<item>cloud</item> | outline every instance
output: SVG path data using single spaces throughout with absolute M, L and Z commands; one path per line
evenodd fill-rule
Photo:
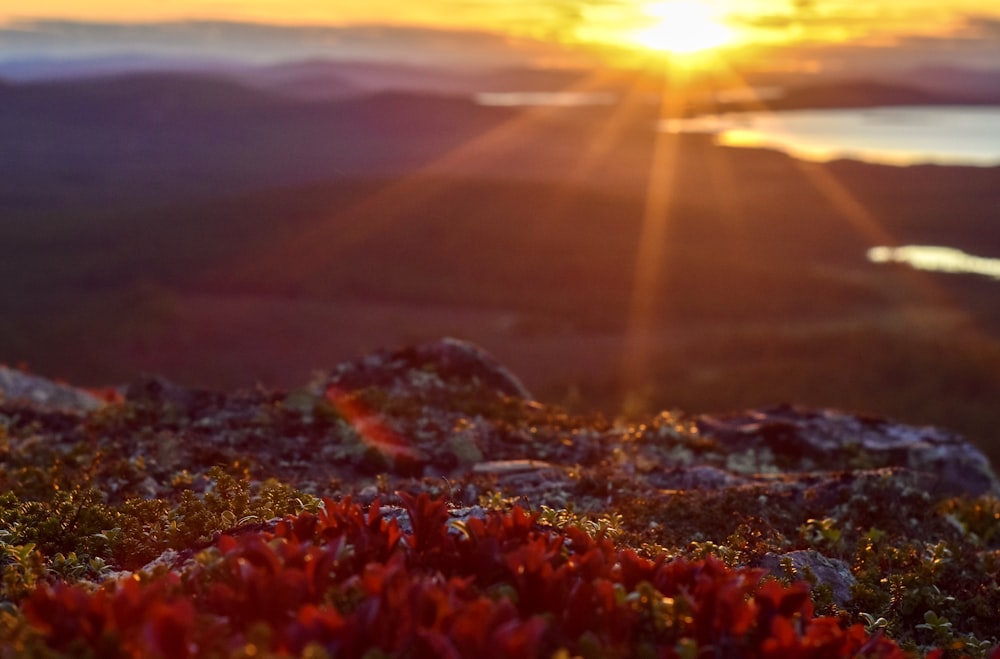
M 732 14 L 727 17 L 727 22 L 735 26 L 756 30 L 794 33 L 799 36 L 804 35 L 822 40 L 822 35 L 833 32 L 849 33 L 894 30 L 901 28 L 900 19 L 889 14 L 874 13 L 861 13 L 845 11 L 820 13 L 805 9 L 784 13 Z
M 63 20 L 24 20 L 0 25 L 0 61 L 71 58 L 93 58 L 122 55 L 203 60 L 231 60 L 261 63 L 317 58 L 412 62 L 416 64 L 479 67 L 497 67 L 531 65 L 585 66 L 597 63 L 597 55 L 583 46 L 566 45 L 545 32 L 532 37 L 499 32 L 377 25 L 327 26 L 296 26 L 220 21 L 184 21 L 153 23 L 86 22 Z M 797 30 L 805 37 L 828 28 L 865 29 L 857 13 L 818 11 L 804 7 L 800 10 L 762 15 L 742 15 L 732 20 L 773 39 L 761 39 L 766 48 L 748 51 L 748 57 L 768 57 L 774 66 L 797 59 L 819 62 L 825 70 L 857 70 L 939 63 L 997 68 L 1000 61 L 1000 18 L 982 15 L 968 15 L 954 34 L 937 36 L 876 31 L 868 42 L 831 44 L 816 37 L 790 44 L 781 36 Z M 538 30 L 555 30 L 570 35 L 581 22 L 626 10 L 624 0 L 555 0 L 537 4 L 538 11 L 547 13 Z M 532 1 L 512 0 L 511 21 Z M 493 0 L 455 0 L 470 6 Z M 507 30 L 501 22 L 495 29 Z
M 466 31 L 380 25 L 330 26 L 291 26 L 217 21 L 188 21 L 157 23 L 106 23 L 53 20 L 17 21 L 0 28 L 0 59 L 44 57 L 87 57 L 139 52 L 154 56 L 229 59 L 265 62 L 322 57 L 338 59 L 407 60 L 415 63 L 432 64 L 436 63 L 493 66 L 527 64 L 534 61 L 573 58 L 573 53 L 556 43 L 483 31 Z
M 759 53 L 753 63 L 764 69 L 780 69 L 785 65 L 801 62 L 811 62 L 815 69 L 832 75 L 862 77 L 915 70 L 935 66 L 1000 70 L 1000 39 L 987 39 L 959 33 L 951 36 L 914 35 L 897 37 L 888 43 L 871 42 L 831 44 L 817 42 L 776 44 Z
M 996 40 L 1000 39 L 1000 18 L 989 17 L 985 16 L 971 16 L 966 19 L 964 27 L 960 34 L 968 35 L 970 38 Z

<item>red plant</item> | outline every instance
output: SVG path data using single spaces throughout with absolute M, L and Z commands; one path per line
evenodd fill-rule
M 865 656 L 895 659 L 906 656 L 890 639 L 868 635 L 859 624 L 844 630 L 833 618 L 815 618 L 805 583 L 788 586 L 764 578 L 763 570 L 729 568 L 713 557 L 697 562 L 644 559 L 572 528 L 561 534 L 535 526 L 535 517 L 520 510 L 467 521 L 460 531 L 450 527 L 447 505 L 425 495 L 401 495 L 413 532 L 403 533 L 396 522 L 384 519 L 377 502 L 365 510 L 350 501 L 327 501 L 319 514 L 304 513 L 281 521 L 272 533 L 220 538 L 217 558 L 147 582 L 130 578 L 90 592 L 76 586 L 39 587 L 24 604 L 24 613 L 52 649 L 69 654 L 90 652 L 101 657 L 182 657 L 239 652 L 262 625 L 270 631 L 263 649 L 280 655 L 299 655 L 312 643 L 336 657 L 360 657 L 375 648 L 390 656 L 443 657 L 549 657 L 562 647 L 571 653 L 623 657 L 649 652 L 660 657 L 677 657 L 680 648 L 695 648 L 700 656 L 771 659 L 830 658 Z
M 142 584 L 135 578 L 121 580 L 113 589 L 85 590 L 78 586 L 58 585 L 38 587 L 23 605 L 23 611 L 27 619 L 44 634 L 51 648 L 70 654 L 86 649 L 102 657 L 134 657 L 155 655 L 169 659 L 185 659 L 193 654 L 195 610 L 190 600 L 180 597 L 177 592 L 179 581 L 176 575 L 168 575 L 148 584 Z

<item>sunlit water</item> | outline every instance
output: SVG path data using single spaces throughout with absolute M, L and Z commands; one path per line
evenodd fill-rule
M 606 106 L 615 104 L 618 100 L 617 95 L 607 92 L 572 92 L 563 91 L 559 92 L 486 92 L 475 94 L 474 99 L 477 104 L 484 106 L 519 107 L 573 107 Z
M 473 95 L 473 102 L 483 106 L 522 107 L 578 107 L 615 105 L 621 101 L 621 95 L 608 91 L 564 91 L 523 91 L 481 92 Z M 785 90 L 780 87 L 770 86 L 766 87 L 744 87 L 718 90 L 712 94 L 712 98 L 718 103 L 734 103 L 763 102 L 780 99 L 784 96 Z M 659 96 L 652 95 L 643 100 L 650 105 L 657 105 L 661 100 Z
M 974 256 L 957 249 L 938 246 L 914 246 L 892 247 L 881 246 L 872 248 L 867 253 L 869 261 L 877 263 L 904 263 L 921 270 L 955 273 L 967 273 L 983 275 L 1000 280 L 1000 259 Z
M 820 162 L 846 158 L 881 164 L 900 165 L 929 164 L 991 166 L 1000 165 L 1000 106 L 913 106 L 858 109 L 835 109 L 737 113 L 663 121 L 660 130 L 678 133 L 713 133 L 718 143 L 727 146 L 778 149 L 800 159 Z

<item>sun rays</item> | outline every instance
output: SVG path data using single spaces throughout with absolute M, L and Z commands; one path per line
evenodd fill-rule
M 307 269 L 319 259 L 327 260 L 363 247 L 364 243 L 393 228 L 402 212 L 418 212 L 448 192 L 457 181 L 491 177 L 510 169 L 510 160 L 525 160 L 525 151 L 533 143 L 542 142 L 567 119 L 566 108 L 542 105 L 527 108 L 466 141 L 420 167 L 345 208 L 338 209 L 326 218 L 289 237 L 283 244 L 265 246 L 260 255 L 252 260 L 255 273 L 263 274 L 277 270 L 294 271 L 297 279 L 314 275 Z M 622 131 L 631 126 L 636 114 L 644 110 L 645 100 L 642 89 L 634 88 L 611 111 L 606 120 L 584 143 L 569 145 L 578 156 L 569 170 L 554 170 L 548 174 L 525 172 L 524 176 L 547 175 L 563 184 L 563 188 L 582 183 L 611 157 L 611 153 L 620 145 Z M 587 94 L 607 87 L 606 71 L 596 70 L 559 92 L 570 94 Z M 561 199 L 540 200 L 538 227 L 543 227 L 546 219 L 557 215 L 563 204 Z M 529 159 L 543 164 L 547 154 L 538 153 Z
M 644 409 L 655 383 L 658 355 L 664 351 L 662 337 L 670 329 L 663 324 L 676 320 L 663 313 L 670 301 L 661 298 L 675 282 L 666 281 L 667 258 L 671 248 L 671 225 L 675 211 L 672 204 L 676 191 L 678 169 L 685 165 L 677 161 L 679 136 L 665 130 L 657 134 L 640 241 L 636 253 L 635 274 L 622 361 L 622 383 L 626 405 Z M 929 309 L 939 309 L 941 317 L 947 317 L 953 329 L 961 327 L 973 338 L 993 345 L 997 342 L 976 326 L 974 320 L 928 274 L 914 270 L 904 270 L 888 277 L 895 280 L 908 301 L 890 314 L 900 325 L 894 325 L 880 313 L 871 320 L 872 327 L 904 327 L 913 322 L 926 322 L 931 316 Z M 791 159 L 795 169 L 807 185 L 819 194 L 848 229 L 869 245 L 895 245 L 899 243 L 866 205 L 832 173 L 827 165 Z M 730 149 L 719 149 L 713 152 L 710 181 L 705 181 L 705 188 L 720 196 L 718 208 L 728 222 L 728 229 L 739 234 L 743 209 L 734 200 L 729 189 L 738 175 L 728 163 L 732 157 Z M 681 116 L 686 100 L 683 80 L 676 77 L 661 101 L 661 115 L 664 119 Z M 755 96 L 753 88 L 735 71 L 727 68 L 720 57 L 718 71 L 741 84 L 750 106 L 759 111 L 769 111 L 765 98 Z M 803 223 L 810 221 L 808 209 L 801 209 Z M 683 67 L 674 67 L 675 74 L 684 71 Z
M 683 116 L 697 82 L 689 76 L 700 74 L 650 54 L 650 71 L 618 95 L 616 104 L 596 111 L 539 106 L 519 111 L 408 174 L 311 225 L 279 245 L 269 245 L 257 263 L 261 273 L 287 269 L 295 280 L 319 276 L 323 263 L 365 250 L 365 245 L 399 229 L 402 214 L 419 214 L 448 192 L 457 181 L 495 176 L 548 176 L 553 184 L 536 203 L 534 221 L 510 247 L 514 252 L 544 238 L 545 244 L 557 242 L 558 234 L 579 230 L 566 210 L 574 190 L 601 184 L 611 189 L 626 141 L 634 145 L 636 128 L 648 121 L 646 170 L 626 173 L 633 179 L 646 181 L 641 216 L 621 217 L 622 225 L 638 227 L 632 260 L 623 266 L 631 269 L 631 288 L 624 306 L 620 376 L 623 392 L 641 393 L 655 383 L 657 365 L 673 330 L 690 322 L 672 311 L 670 296 L 684 285 L 675 258 L 686 249 L 673 229 L 681 209 L 677 199 L 692 192 L 678 187 L 690 149 L 701 149 L 708 165 L 700 193 L 723 221 L 717 223 L 731 255 L 738 254 L 749 261 L 757 256 L 740 244 L 751 241 L 747 206 L 735 189 L 743 184 L 734 150 L 706 145 L 691 148 L 688 137 L 653 129 L 654 121 Z M 843 227 L 869 246 L 898 244 L 876 213 L 831 172 L 829 165 L 794 161 L 787 168 L 799 177 L 785 184 L 809 188 L 842 223 Z M 887 276 L 911 300 L 961 313 L 927 274 L 909 271 Z M 562 155 L 529 152 L 534 143 L 553 145 L 567 118 L 585 116 L 594 121 L 587 131 L 566 131 L 567 139 L 582 139 L 580 143 L 566 144 Z M 573 93 L 603 92 L 610 88 L 607 71 L 595 71 L 560 92 Z M 359 431 L 387 451 L 406 451 L 396 438 L 376 428 L 372 433 L 360 413 Z M 753 99 L 753 89 L 716 54 L 718 77 L 743 84 L 744 97 Z M 811 208 L 788 208 L 809 223 Z M 510 164 L 523 162 L 537 168 L 521 172 Z M 649 78 L 659 78 L 659 92 L 653 97 Z M 766 99 L 760 98 L 748 104 L 766 111 Z M 739 333 L 739 326 L 719 330 Z M 546 171 L 545 162 L 553 163 L 551 171 Z
M 663 271 L 666 249 L 670 240 L 669 226 L 678 162 L 678 151 L 680 136 L 659 130 L 655 135 L 655 139 L 647 186 L 645 206 L 636 253 L 632 292 L 623 346 L 622 383 L 628 395 L 641 397 L 651 375 L 649 367 L 654 348 L 661 294 L 664 290 Z M 683 80 L 673 80 L 671 86 L 664 85 L 659 101 L 660 117 L 676 116 L 684 107 L 685 101 Z

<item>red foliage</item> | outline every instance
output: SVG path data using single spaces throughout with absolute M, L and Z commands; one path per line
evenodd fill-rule
M 648 560 L 572 529 L 560 534 L 535 526 L 535 518 L 518 508 L 507 514 L 468 520 L 461 533 L 449 527 L 447 505 L 423 495 L 401 495 L 413 532 L 406 533 L 382 516 L 377 502 L 366 511 L 350 501 L 326 500 L 324 511 L 284 519 L 271 533 L 219 539 L 218 558 L 143 584 L 131 578 L 89 593 L 77 586 L 40 587 L 24 604 L 25 615 L 55 650 L 73 654 L 90 652 L 103 657 L 185 657 L 203 654 L 227 655 L 245 648 L 252 629 L 269 628 L 268 652 L 297 656 L 310 644 L 318 644 L 334 657 L 358 657 L 375 648 L 391 656 L 438 657 L 547 657 L 563 647 L 570 652 L 623 658 L 641 653 L 675 658 L 680 644 L 697 646 L 699 656 L 773 659 L 824 658 L 863 656 L 894 659 L 906 656 L 894 643 L 880 636 L 870 637 L 859 624 L 844 630 L 834 619 L 814 617 L 807 584 L 783 585 L 752 569 L 731 569 L 712 557 L 699 562 Z
M 78 654 L 80 650 L 89 650 L 102 657 L 133 657 L 154 655 L 171 659 L 187 659 L 192 653 L 196 612 L 192 602 L 179 594 L 179 581 L 176 575 L 169 575 L 148 584 L 142 584 L 136 579 L 124 579 L 112 588 L 88 592 L 77 586 L 58 585 L 36 589 L 23 606 L 24 615 L 35 627 L 44 632 L 49 643 L 54 649 L 71 654 Z

